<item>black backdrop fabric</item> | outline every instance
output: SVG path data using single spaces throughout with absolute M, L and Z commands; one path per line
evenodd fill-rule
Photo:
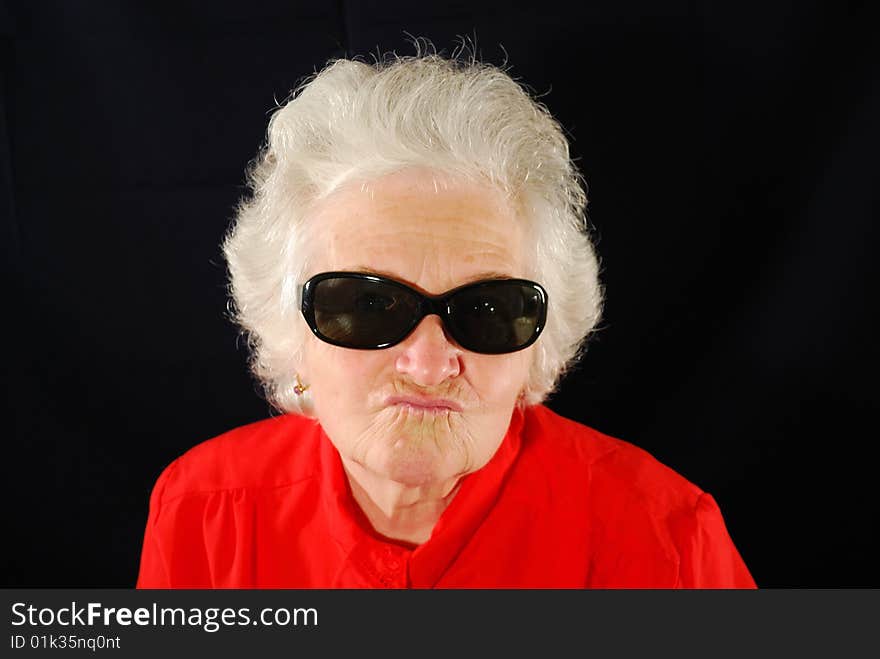
M 20 0 L 0 3 L 0 209 L 6 295 L 3 586 L 133 586 L 151 486 L 163 467 L 194 444 L 271 413 L 246 368 L 245 348 L 226 317 L 225 274 L 219 245 L 272 110 L 301 80 L 332 57 L 415 52 L 407 35 L 427 37 L 446 55 L 467 35 L 484 61 L 507 65 L 563 124 L 590 188 L 589 219 L 595 228 L 607 298 L 603 325 L 583 361 L 548 404 L 559 413 L 642 447 L 717 498 L 732 536 L 760 587 L 877 587 L 876 444 L 875 324 L 880 92 L 876 30 L 865 3 L 547 2 L 525 4 L 380 2 L 76 2 Z

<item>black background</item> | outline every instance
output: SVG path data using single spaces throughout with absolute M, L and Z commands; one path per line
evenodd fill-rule
M 5 282 L 5 375 L 3 584 L 7 586 L 133 586 L 151 487 L 164 465 L 199 441 L 270 414 L 247 371 L 245 350 L 225 315 L 225 275 L 219 245 L 273 107 L 304 77 L 333 57 L 383 52 L 414 53 L 405 33 L 429 38 L 448 56 L 461 34 L 475 38 L 482 60 L 503 64 L 547 105 L 569 132 L 573 152 L 590 186 L 590 222 L 595 226 L 607 297 L 603 329 L 549 407 L 646 449 L 717 498 L 732 536 L 760 587 L 880 586 L 876 555 L 876 341 L 871 319 L 877 300 L 877 200 L 880 100 L 876 24 L 862 5 L 842 3 L 674 2 L 530 3 L 418 2 L 0 2 L 0 234 Z

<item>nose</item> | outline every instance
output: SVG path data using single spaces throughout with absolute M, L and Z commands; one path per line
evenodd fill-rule
M 441 319 L 435 315 L 429 315 L 423 319 L 413 331 L 400 345 L 402 349 L 396 360 L 396 367 L 399 373 L 406 374 L 415 383 L 422 386 L 435 386 L 449 378 L 456 377 L 461 371 L 460 355 L 462 351 L 446 337 Z

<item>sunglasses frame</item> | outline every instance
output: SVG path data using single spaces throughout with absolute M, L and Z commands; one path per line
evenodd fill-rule
M 486 279 L 462 285 L 436 296 L 427 295 L 399 281 L 380 275 L 346 271 L 332 271 L 315 275 L 303 284 L 301 311 L 309 327 L 318 339 L 336 346 L 358 350 L 376 350 L 387 349 L 404 341 L 427 315 L 437 315 L 441 318 L 446 334 L 465 350 L 482 354 L 507 354 L 520 351 L 532 345 L 539 337 L 545 328 L 548 305 L 548 296 L 546 290 L 539 284 L 530 280 L 511 278 Z M 374 346 L 355 348 L 330 338 L 321 333 L 317 326 L 314 307 L 314 292 L 317 284 L 325 280 L 338 278 L 365 280 L 389 285 L 402 290 L 413 296 L 418 302 L 418 309 L 411 326 L 396 339 Z M 541 301 L 541 309 L 533 335 L 526 343 L 511 350 L 503 350 L 486 352 L 472 349 L 462 344 L 454 334 L 449 319 L 451 315 L 450 299 L 465 289 L 472 289 L 491 286 L 500 282 L 507 282 L 526 286 L 539 293 Z

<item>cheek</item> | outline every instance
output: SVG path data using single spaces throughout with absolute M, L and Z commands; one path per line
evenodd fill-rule
M 332 400 L 336 409 L 349 400 L 364 401 L 364 392 L 370 391 L 375 385 L 377 374 L 382 371 L 383 365 L 379 351 L 361 351 L 349 350 L 330 345 L 310 337 L 311 340 L 304 350 L 303 377 L 312 388 L 316 404 Z
M 505 356 L 493 356 L 477 355 L 470 368 L 472 376 L 470 380 L 479 395 L 487 405 L 497 404 L 506 406 L 516 399 L 520 392 L 525 386 L 531 363 L 531 348 Z

